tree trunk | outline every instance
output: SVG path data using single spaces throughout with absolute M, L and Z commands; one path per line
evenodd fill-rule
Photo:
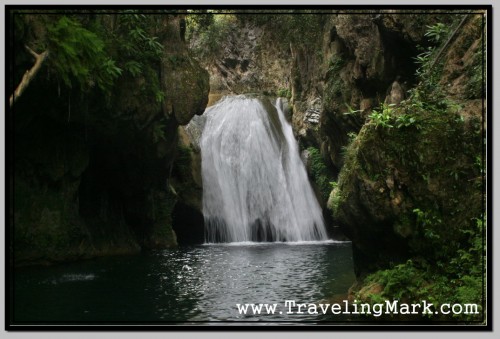
M 25 47 L 31 55 L 32 54 L 35 59 L 35 63 L 31 69 L 26 71 L 21 81 L 17 87 L 14 92 L 10 97 L 10 108 L 12 108 L 15 101 L 20 97 L 31 81 L 35 77 L 41 66 L 49 54 L 49 50 L 45 51 L 40 54 L 38 54 L 32 50 L 27 46 Z

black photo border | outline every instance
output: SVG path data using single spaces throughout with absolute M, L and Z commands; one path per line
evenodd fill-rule
M 492 122 L 493 113 L 492 91 L 493 85 L 493 58 L 492 54 L 493 20 L 492 5 L 333 5 L 161 5 L 104 5 L 5 5 L 5 143 L 5 181 L 6 185 L 5 200 L 6 205 L 5 213 L 5 330 L 10 331 L 158 331 L 311 331 L 482 331 L 492 331 L 493 307 L 493 269 L 493 234 L 492 230 L 493 220 L 493 192 L 492 185 L 493 165 Z M 13 51 L 9 51 L 8 46 L 13 33 L 11 16 L 18 10 L 37 12 L 43 12 L 47 10 L 73 10 L 77 12 L 90 9 L 109 10 L 117 10 L 134 9 L 146 12 L 165 9 L 174 10 L 200 9 L 255 10 L 303 9 L 308 10 L 357 11 L 361 14 L 363 10 L 385 10 L 389 9 L 409 11 L 413 13 L 429 14 L 429 10 L 451 11 L 456 14 L 458 10 L 469 11 L 479 10 L 486 12 L 486 39 L 483 39 L 483 57 L 487 57 L 486 64 L 486 90 L 486 100 L 483 100 L 483 121 L 487 121 L 487 129 L 482 132 L 487 141 L 483 148 L 483 156 L 486 161 L 486 205 L 483 210 L 487 219 L 484 243 L 487 247 L 485 268 L 487 277 L 485 324 L 475 325 L 468 325 L 448 323 L 434 323 L 368 322 L 337 323 L 297 322 L 300 326 L 289 322 L 238 322 L 232 321 L 171 323 L 167 322 L 151 322 L 59 323 L 14 323 L 13 318 L 13 288 L 14 284 L 13 261 L 13 219 L 14 142 L 13 138 L 14 124 L 12 117 L 14 109 L 10 109 L 7 98 L 11 97 L 7 90 L 14 87 L 13 80 L 10 73 L 10 67 L 13 63 L 14 57 Z M 258 326 L 264 323 L 268 326 Z

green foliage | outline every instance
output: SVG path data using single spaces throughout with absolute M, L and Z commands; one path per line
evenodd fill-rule
M 158 103 L 162 103 L 165 99 L 165 94 L 161 89 L 157 88 L 156 89 L 154 96 L 155 94 L 155 101 Z
M 286 88 L 279 88 L 277 92 L 277 96 L 280 97 L 282 97 L 290 99 L 292 95 L 290 89 Z
M 155 35 L 159 30 L 161 18 L 157 16 L 141 14 L 136 10 L 127 10 L 117 16 L 118 23 L 116 31 L 107 31 L 103 32 L 109 45 L 115 48 L 114 52 L 119 65 L 128 74 L 134 78 L 144 79 L 141 91 L 143 96 L 151 98 L 152 101 L 159 104 L 164 101 L 164 94 L 162 93 L 158 70 L 164 50 L 163 46 Z
M 428 29 L 425 35 L 429 37 L 433 43 L 433 45 L 426 48 L 414 59 L 418 67 L 416 73 L 421 82 L 420 82 L 419 87 L 423 88 L 430 96 L 439 96 L 443 97 L 444 95 L 439 83 L 440 74 L 442 66 L 437 64 L 436 55 L 439 45 L 443 43 L 445 38 L 449 33 L 448 27 L 441 23 L 439 23 L 433 26 L 427 26 Z M 421 49 L 421 46 L 416 46 Z
M 467 240 L 467 246 L 457 251 L 457 256 L 451 260 L 452 267 L 450 267 L 450 271 L 460 277 L 464 276 L 467 271 L 474 275 L 479 275 L 483 273 L 483 260 L 486 253 L 486 245 L 484 241 L 485 237 L 485 218 L 477 218 L 472 221 L 472 227 L 469 229 L 463 229 L 461 232 Z
M 156 31 L 159 24 L 155 16 L 141 14 L 136 10 L 126 10 L 118 16 L 120 24 L 119 25 L 121 32 L 124 39 L 120 39 L 122 51 L 132 57 L 136 57 L 140 55 L 143 59 L 149 59 L 158 60 L 162 55 L 163 51 L 163 47 L 158 38 L 150 33 L 152 31 Z M 142 60 L 136 60 L 138 63 L 144 61 Z
M 379 109 L 374 109 L 369 116 L 370 122 L 377 127 L 388 128 L 408 128 L 413 126 L 418 130 L 422 129 L 424 121 L 423 116 L 429 114 L 441 114 L 444 112 L 457 112 L 461 109 L 460 105 L 447 98 L 439 82 L 442 67 L 434 65 L 434 56 L 436 51 L 436 47 L 429 47 L 415 58 L 415 62 L 419 65 L 416 74 L 420 81 L 419 85 L 408 92 L 409 98 L 401 102 L 400 107 L 384 104 Z M 438 24 L 430 27 L 426 35 L 432 38 L 434 42 L 438 43 L 443 41 L 444 37 L 448 34 L 447 28 L 442 24 Z M 456 116 L 463 121 L 462 116 Z
M 30 45 L 37 53 L 48 49 L 49 55 L 47 60 L 48 70 L 51 78 L 60 79 L 62 84 L 68 87 L 76 87 L 85 92 L 97 88 L 109 98 L 114 92 L 116 80 L 120 78 L 129 81 L 130 77 L 142 79 L 141 94 L 157 103 L 163 101 L 163 95 L 158 94 L 161 90 L 158 71 L 163 53 L 163 46 L 156 35 L 161 29 L 162 16 L 141 14 L 136 10 L 125 10 L 111 14 L 97 11 L 97 15 L 66 13 L 62 11 L 57 11 L 46 14 L 41 13 L 36 15 L 22 14 L 15 17 L 17 43 Z
M 408 127 L 415 125 L 418 130 L 422 127 L 418 124 L 418 121 L 416 117 L 412 115 L 408 114 L 401 114 L 403 115 L 399 115 L 396 119 L 396 126 L 397 128 Z
M 478 276 L 465 275 L 461 279 L 459 285 L 456 290 L 456 299 L 463 303 L 482 303 L 483 299 L 483 295 L 482 292 L 484 287 L 483 280 Z
M 395 108 L 393 104 L 388 105 L 384 104 L 378 109 L 374 109 L 369 116 L 371 124 L 372 123 L 377 127 L 381 126 L 383 128 L 391 128 L 395 127 L 399 129 L 402 128 L 407 128 L 413 126 L 417 129 L 421 128 L 421 123 L 418 118 L 416 114 L 399 110 Z
M 80 23 L 63 15 L 60 19 L 47 27 L 48 38 L 47 47 L 50 52 L 50 56 L 51 64 L 57 74 L 64 82 L 69 87 L 76 83 L 83 89 L 88 89 L 97 84 L 102 91 L 109 91 L 115 79 L 120 75 L 122 71 L 106 53 L 104 41 L 94 33 L 82 27 Z
M 482 155 L 477 155 L 475 159 L 475 163 L 474 163 L 477 168 L 478 169 L 480 174 L 482 175 L 486 173 L 485 170 L 485 163 Z
M 130 60 L 130 61 L 125 62 L 124 66 L 124 70 L 125 70 L 130 73 L 133 77 L 135 77 L 139 76 L 142 72 L 143 65 L 140 63 L 134 60 Z
M 325 163 L 322 157 L 320 152 L 317 148 L 313 147 L 309 147 L 307 150 L 309 154 L 309 167 L 311 175 L 313 180 L 317 185 L 321 193 L 321 195 L 324 201 L 327 201 L 331 192 L 332 188 L 332 176 Z
M 193 18 L 193 15 L 188 16 L 187 24 L 196 25 L 191 28 L 192 34 L 197 36 L 196 43 L 191 45 L 195 55 L 203 59 L 212 60 L 220 56 L 223 50 L 220 45 L 231 33 L 235 31 L 237 22 L 236 16 L 232 14 L 213 14 L 210 19 L 206 19 L 201 23 Z
M 442 224 L 442 220 L 431 211 L 423 211 L 417 208 L 413 210 L 417 217 L 416 222 L 418 226 L 422 229 L 424 237 L 429 240 L 433 241 L 434 240 L 439 240 L 440 236 L 436 233 L 434 229 Z
M 485 93 L 486 83 L 485 85 L 486 75 L 485 71 L 486 69 L 485 60 L 482 49 L 478 49 L 476 53 L 474 54 L 472 64 L 468 71 L 468 75 L 470 79 L 467 85 L 466 90 L 466 94 L 468 99 L 485 98 Z
M 437 211 L 431 209 L 427 210 L 422 210 L 418 208 L 412 209 L 416 217 L 415 223 L 416 227 L 416 231 L 411 242 L 415 252 L 420 253 L 425 253 L 425 258 L 430 258 L 437 263 L 438 267 L 442 265 L 442 261 L 445 261 L 449 256 L 452 250 L 442 245 L 443 239 L 447 239 L 445 232 L 447 231 L 443 223 L 442 218 Z
M 372 123 L 377 127 L 390 128 L 394 127 L 392 124 L 393 117 L 392 114 L 394 105 L 390 104 L 392 105 L 383 104 L 381 108 L 381 110 L 373 110 L 371 114 L 369 116 L 371 124 Z
M 156 143 L 160 141 L 161 140 L 166 141 L 165 134 L 165 127 L 166 125 L 164 121 L 158 121 L 154 123 L 152 129 L 152 134 L 154 143 Z
M 465 321 L 475 321 L 483 319 L 481 310 L 484 309 L 484 297 L 483 293 L 484 281 L 484 268 L 481 263 L 484 253 L 484 248 L 479 244 L 466 251 L 459 251 L 448 264 L 440 266 L 433 266 L 424 261 L 415 261 L 409 260 L 405 263 L 396 265 L 384 270 L 380 270 L 366 277 L 364 281 L 364 285 L 378 284 L 384 287 L 380 294 L 372 294 L 364 297 L 356 296 L 366 302 L 376 303 L 386 300 L 397 300 L 410 303 L 425 300 L 436 306 L 445 303 L 455 303 L 464 304 L 473 303 L 479 305 L 479 314 L 473 315 L 451 315 L 458 320 Z M 479 242 L 475 236 L 472 241 Z
M 142 21 L 146 20 L 147 18 L 146 14 L 142 14 L 137 10 L 130 9 L 128 10 L 124 10 L 124 11 L 120 13 L 119 19 L 124 27 L 125 27 L 129 30 L 135 26 L 140 25 Z
M 206 9 L 196 9 L 194 10 L 188 10 L 188 15 L 186 15 L 186 36 L 188 41 L 192 39 L 203 31 L 208 29 L 214 22 L 214 15 L 217 11 Z
M 425 34 L 425 36 L 429 37 L 434 43 L 439 44 L 443 42 L 444 40 L 448 35 L 450 31 L 448 26 L 442 23 L 438 23 L 436 24 L 431 26 L 427 26 L 428 30 Z
M 329 60 L 329 64 L 327 72 L 327 76 L 336 76 L 338 72 L 342 69 L 346 62 L 340 55 L 335 55 Z
M 340 71 L 344 66 L 346 62 L 344 58 L 340 55 L 333 55 L 329 62 L 328 70 L 326 74 L 327 83 L 325 89 L 325 105 L 329 106 L 338 100 L 346 100 L 346 98 L 343 98 L 343 91 L 345 84 L 343 79 L 339 74 Z M 350 114 L 359 112 L 349 107 L 349 106 L 346 102 L 346 106 L 350 110 L 343 114 Z
M 419 54 L 414 58 L 416 63 L 421 67 L 427 65 L 431 59 L 432 53 L 435 50 L 431 47 L 428 47 L 425 51 Z M 417 69 L 417 74 L 419 74 L 418 71 Z
M 119 77 L 122 73 L 122 69 L 116 65 L 115 61 L 110 58 L 106 58 L 103 62 L 99 70 L 95 75 L 99 88 L 104 92 L 109 92 L 114 84 L 114 80 Z
M 415 266 L 411 259 L 406 262 L 406 263 L 397 265 L 390 269 L 378 271 L 377 273 L 368 276 L 365 280 L 366 283 L 375 282 L 385 287 L 382 293 L 382 296 L 390 296 L 391 298 L 403 301 L 408 301 L 413 300 L 414 296 L 418 291 L 418 287 L 425 284 L 425 276 L 423 271 Z
M 440 67 L 436 67 L 434 64 L 435 59 L 434 58 L 436 51 L 436 47 L 428 47 L 425 51 L 421 53 L 414 58 L 416 63 L 418 67 L 416 71 L 416 75 L 421 81 L 419 85 L 420 88 L 425 88 L 427 93 L 432 96 L 438 95 L 443 96 L 443 92 L 438 84 L 439 81 Z M 433 91 L 437 91 L 434 94 Z
M 157 37 L 151 37 L 147 36 L 145 31 L 139 27 L 135 27 L 130 30 L 128 34 L 130 38 L 129 42 L 126 44 L 124 46 L 130 54 L 134 54 L 133 51 L 138 48 L 140 49 L 142 56 L 152 58 L 159 58 L 162 56 L 163 48 Z
M 343 113 L 343 115 L 351 115 L 355 114 L 360 113 L 363 111 L 361 110 L 354 110 L 348 103 L 344 103 L 348 110 L 348 111 Z

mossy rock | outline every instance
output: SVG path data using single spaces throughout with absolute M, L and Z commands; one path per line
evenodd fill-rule
M 194 115 L 201 115 L 204 111 L 208 103 L 209 83 L 209 73 L 204 69 L 195 61 L 186 55 L 180 54 L 170 54 L 165 57 L 162 64 L 164 77 L 162 84 L 165 92 L 164 110 L 167 114 L 175 116 L 176 121 L 180 125 L 186 125 Z
M 177 201 L 175 193 L 173 190 L 165 191 L 153 190 L 148 197 L 148 201 L 150 205 L 149 217 L 153 220 L 153 226 L 146 244 L 147 248 L 165 248 L 177 246 L 177 242 L 175 234 L 172 228 L 172 213 Z
M 482 214 L 482 193 L 481 173 L 475 163 L 481 152 L 480 125 L 473 123 L 474 119 L 466 122 L 456 112 L 445 107 L 430 107 L 427 111 L 423 110 L 417 118 L 419 123 L 412 126 L 387 128 L 368 122 L 346 150 L 344 166 L 339 174 L 338 185 L 330 197 L 328 206 L 346 234 L 353 240 L 355 267 L 360 275 L 388 265 L 391 261 L 396 262 L 418 255 L 432 262 L 445 259 L 460 249 L 466 239 L 463 232 L 471 227 L 471 221 Z M 403 106 L 394 112 L 394 119 L 400 114 L 406 114 Z M 426 220 L 419 220 L 416 211 L 424 211 Z

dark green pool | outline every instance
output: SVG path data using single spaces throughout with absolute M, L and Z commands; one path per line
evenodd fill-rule
M 345 293 L 354 280 L 350 243 L 330 243 L 311 244 L 268 244 L 204 245 L 152 252 L 133 256 L 109 257 L 47 267 L 30 267 L 17 269 L 14 273 L 14 323 L 87 323 L 136 322 L 235 321 L 297 321 L 308 320 L 321 321 L 321 317 L 314 315 L 286 315 L 285 300 L 312 303 L 333 295 Z M 246 303 L 278 303 L 278 308 L 274 315 L 240 315 L 236 305 Z

